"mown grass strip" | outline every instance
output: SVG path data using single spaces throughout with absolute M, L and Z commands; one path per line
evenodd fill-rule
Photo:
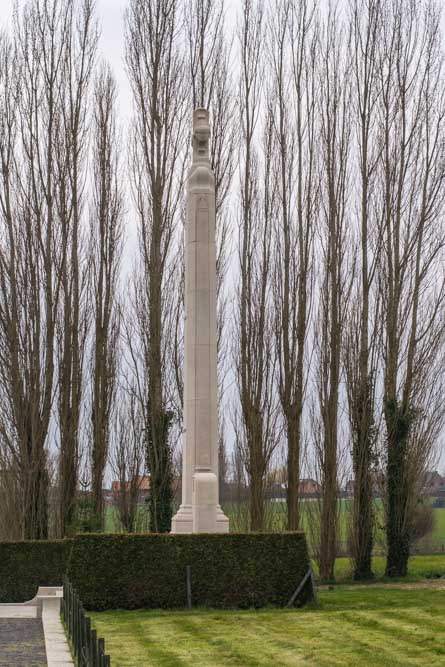
M 108 648 L 115 663 L 123 667 L 131 665 L 173 667 L 177 665 L 200 667 L 234 665 L 246 667 L 263 667 L 301 665 L 316 667 L 355 666 L 362 663 L 370 667 L 404 666 L 435 667 L 445 664 L 445 592 L 430 590 L 365 589 L 343 590 L 338 588 L 320 593 L 320 607 L 297 610 L 227 611 L 194 610 L 190 612 L 116 611 L 93 615 L 96 626 L 106 638 Z

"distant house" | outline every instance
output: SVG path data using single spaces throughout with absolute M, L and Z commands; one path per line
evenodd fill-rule
M 385 477 L 383 471 L 374 471 L 372 474 L 372 494 L 375 499 L 381 497 L 384 491 L 385 485 Z M 355 489 L 355 480 L 352 478 L 347 481 L 344 488 L 342 492 L 342 496 L 348 498 L 353 498 Z
M 146 475 L 138 475 L 133 481 L 137 482 L 138 494 L 138 502 L 143 502 L 147 496 L 150 490 L 150 477 Z M 111 489 L 111 493 L 114 501 L 118 498 L 121 491 L 121 482 L 116 480 L 112 482 Z M 128 481 L 124 484 L 126 484 L 127 489 L 129 489 L 132 481 Z
M 318 496 L 321 491 L 321 485 L 316 481 L 312 479 L 308 478 L 309 479 L 300 479 L 299 486 L 299 496 Z
M 302 478 L 299 482 L 299 496 L 302 497 L 306 496 L 309 497 L 316 497 L 320 495 L 321 491 L 321 485 L 315 480 L 308 478 Z M 277 489 L 275 496 L 277 499 L 279 498 L 284 501 L 286 499 L 287 491 L 287 482 L 286 482 L 279 485 L 275 485 L 273 489 Z

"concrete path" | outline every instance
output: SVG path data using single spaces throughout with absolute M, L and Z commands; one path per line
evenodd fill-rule
M 32 601 L 22 604 L 0 604 L 0 666 L 21 667 L 74 667 L 69 647 L 60 616 L 60 607 L 62 592 L 61 588 L 40 587 L 36 597 Z
M 60 598 L 43 599 L 42 614 L 42 618 L 45 640 L 48 667 L 70 667 L 74 666 L 65 633 L 60 616 Z
M 14 618 L 10 619 L 0 618 L 0 665 L 3 667 L 45 667 L 47 664 L 42 620 L 37 618 Z

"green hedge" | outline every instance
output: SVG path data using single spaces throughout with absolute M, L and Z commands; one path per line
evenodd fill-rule
M 187 602 L 186 567 L 191 566 L 192 605 L 196 606 L 249 608 L 270 605 L 285 606 L 308 570 L 309 559 L 304 533 L 275 534 L 179 535 L 79 535 L 74 540 L 68 576 L 87 610 L 151 608 L 184 608 Z M 298 603 L 303 604 L 311 594 L 310 583 L 302 591 Z
M 0 603 L 24 602 L 33 598 L 37 592 L 38 586 L 52 586 L 61 585 L 66 568 L 73 540 L 68 539 L 55 541 L 38 541 L 6 542 L 0 543 Z
M 192 605 L 196 606 L 249 608 L 270 605 L 285 606 L 307 571 L 309 563 L 306 541 L 303 533 L 272 534 L 182 535 L 113 535 L 91 534 L 58 541 L 12 542 L 0 543 L 0 602 L 23 602 L 33 598 L 39 586 L 60 585 L 66 572 L 87 609 L 96 610 L 119 608 L 181 608 L 187 605 L 186 567 L 191 566 Z M 304 588 L 297 602 L 302 605 L 311 593 L 309 585 Z

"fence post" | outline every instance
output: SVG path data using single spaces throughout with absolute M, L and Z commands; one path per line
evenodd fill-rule
M 78 655 L 77 628 L 77 610 L 76 599 L 74 595 L 72 595 L 73 617 L 73 638 L 74 654 L 76 658 Z
M 86 620 L 83 608 L 81 604 L 79 605 L 80 613 L 80 630 L 81 628 L 80 637 L 80 649 L 81 659 L 80 663 L 82 666 L 88 667 L 88 657 L 86 651 L 87 651 L 86 640 Z
M 94 628 L 91 633 L 92 637 L 92 667 L 99 667 L 98 650 L 97 636 L 97 632 Z
M 101 637 L 100 639 L 98 639 L 99 659 L 99 667 L 103 667 L 104 665 L 104 641 Z
M 91 620 L 89 617 L 85 617 L 85 650 L 87 661 L 87 666 L 92 665 L 91 639 Z
M 78 667 L 110 667 L 110 657 L 105 654 L 105 640 L 101 638 L 97 639 L 97 631 L 91 628 L 91 620 L 86 614 L 79 597 L 68 580 L 63 583 L 63 597 L 61 605 L 61 615 L 65 623 L 70 638 L 72 643 L 74 656 Z
M 192 609 L 192 599 L 191 578 L 191 566 L 187 564 L 186 569 L 186 576 L 187 598 L 187 605 L 188 609 Z

